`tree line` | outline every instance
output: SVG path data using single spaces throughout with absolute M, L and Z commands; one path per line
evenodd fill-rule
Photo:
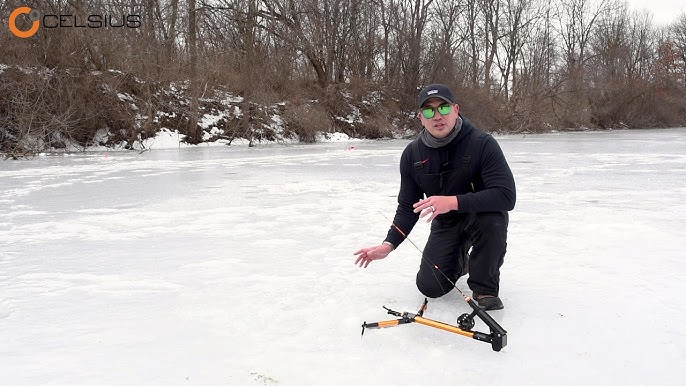
M 126 122 L 116 122 L 122 108 L 90 104 L 102 83 L 84 80 L 90 73 L 116 70 L 119 75 L 107 82 L 107 87 L 130 87 L 143 102 L 149 118 L 165 103 L 158 93 L 160 85 L 180 84 L 189 102 L 180 108 L 177 122 L 193 143 L 203 140 L 198 123 L 205 97 L 220 89 L 242 96 L 242 113 L 233 123 L 235 136 L 249 133 L 257 115 L 256 105 L 285 102 L 295 127 L 320 122 L 320 127 L 336 128 L 342 94 L 356 96 L 380 95 L 366 111 L 369 124 L 363 129 L 353 129 L 353 135 L 375 137 L 416 124 L 413 114 L 418 87 L 433 82 L 446 83 L 453 88 L 464 113 L 488 131 L 517 132 L 543 131 L 552 129 L 673 127 L 686 125 L 686 15 L 682 14 L 669 26 L 656 25 L 649 13 L 635 12 L 622 0 L 458 0 L 454 1 L 410 0 L 143 0 L 139 3 L 107 0 L 45 0 L 24 2 L 6 1 L 0 9 L 4 21 L 17 6 L 25 5 L 41 13 L 16 17 L 16 27 L 28 31 L 34 18 L 46 24 L 31 38 L 16 38 L 5 29 L 0 47 L 1 65 L 34 70 L 33 76 L 6 70 L 0 76 L 0 143 L 19 138 L 28 125 L 47 127 L 53 132 L 92 122 L 83 134 L 86 138 L 97 125 L 126 126 Z M 107 26 L 87 25 L 92 18 L 112 22 Z M 124 23 L 133 14 L 141 21 L 135 28 Z M 40 119 L 23 115 L 46 110 Z M 135 86 L 126 76 L 141 80 Z M 103 118 L 103 110 L 112 110 L 108 118 Z

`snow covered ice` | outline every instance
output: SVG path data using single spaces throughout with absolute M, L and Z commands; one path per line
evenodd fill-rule
M 518 190 L 517 207 L 511 212 L 508 251 L 502 271 L 501 293 L 506 309 L 489 313 L 508 331 L 508 346 L 498 353 L 488 344 L 417 324 L 367 331 L 361 339 L 361 323 L 392 319 L 381 306 L 415 313 L 423 300 L 413 281 L 420 262 L 420 253 L 407 241 L 387 258 L 362 269 L 354 265 L 354 250 L 383 241 L 396 205 L 399 157 L 407 141 L 370 141 L 287 146 L 188 148 L 130 152 L 97 152 L 0 162 L 0 382 L 4 385 L 387 385 L 409 384 L 488 385 L 630 385 L 684 384 L 680 368 L 686 358 L 684 257 L 686 206 L 686 129 L 573 133 L 497 137 L 514 173 Z M 430 299 L 425 317 L 450 323 L 470 308 L 455 291 L 440 299 Z M 423 248 L 430 227 L 420 220 L 409 238 Z M 475 330 L 489 332 L 478 319 Z M 456 285 L 467 293 L 464 277 Z

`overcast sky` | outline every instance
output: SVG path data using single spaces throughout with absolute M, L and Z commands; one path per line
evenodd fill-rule
M 686 11 L 686 1 L 682 0 L 652 0 L 648 1 L 644 0 L 626 0 L 630 5 L 633 10 L 640 10 L 644 9 L 652 12 L 654 17 L 655 24 L 666 24 L 670 23 L 676 19 L 678 15 L 685 11 Z

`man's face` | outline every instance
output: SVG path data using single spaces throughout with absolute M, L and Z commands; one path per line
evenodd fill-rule
M 451 104 L 439 98 L 430 98 L 419 111 L 418 116 L 422 124 L 431 135 L 438 139 L 444 138 L 451 132 L 455 125 L 458 117 L 459 107 L 457 104 Z M 426 118 L 425 113 L 427 113 L 430 117 L 432 112 L 434 114 L 431 118 Z M 445 116 L 441 112 L 448 112 Z M 432 109 L 434 111 L 428 111 Z

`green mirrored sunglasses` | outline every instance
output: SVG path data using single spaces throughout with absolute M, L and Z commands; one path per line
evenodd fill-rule
M 429 119 L 433 118 L 436 114 L 436 110 L 442 115 L 444 116 L 449 114 L 452 110 L 452 105 L 448 104 L 442 104 L 435 108 L 430 106 L 424 107 L 421 109 L 421 113 L 424 118 Z

